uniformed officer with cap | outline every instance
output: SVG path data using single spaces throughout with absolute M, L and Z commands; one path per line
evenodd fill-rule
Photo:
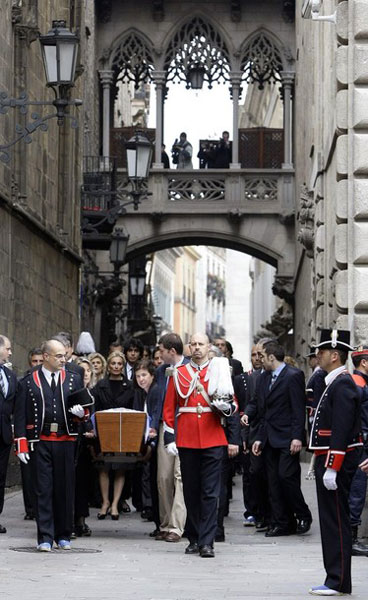
M 349 505 L 348 499 L 352 480 L 359 462 L 362 445 L 359 390 L 345 366 L 348 354 L 353 349 L 350 345 L 350 331 L 330 330 L 322 330 L 320 342 L 316 347 L 319 366 L 327 372 L 325 380 L 326 388 L 319 401 L 312 426 L 309 448 L 315 452 L 315 471 L 320 525 L 324 565 L 327 573 L 324 585 L 311 588 L 309 592 L 314 595 L 331 596 L 351 593 L 351 560 L 352 542 Z
M 83 383 L 78 374 L 65 370 L 66 354 L 64 344 L 54 339 L 42 343 L 43 364 L 26 375 L 20 382 L 16 399 L 14 417 L 16 451 L 19 459 L 26 464 L 29 460 L 29 452 L 32 453 L 31 467 L 33 480 L 35 485 L 35 507 L 38 541 L 37 550 L 42 551 L 51 551 L 54 540 L 60 550 L 69 550 L 73 523 L 74 484 L 75 472 L 75 443 L 78 433 L 78 423 L 89 415 L 88 406 L 94 401 L 88 393 L 85 401 Z M 74 395 L 79 389 L 82 394 Z

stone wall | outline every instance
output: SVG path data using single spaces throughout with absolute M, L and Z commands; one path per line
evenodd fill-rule
M 336 13 L 336 24 L 302 18 L 297 14 L 296 30 L 298 55 L 296 89 L 296 171 L 297 191 L 304 183 L 313 203 L 308 212 L 313 213 L 309 226 L 314 238 L 309 256 L 300 245 L 298 251 L 298 273 L 310 269 L 314 296 L 311 303 L 302 300 L 303 280 L 297 281 L 297 297 L 301 303 L 299 310 L 309 312 L 310 330 L 297 329 L 299 347 L 303 348 L 305 338 L 315 339 L 317 328 L 335 326 L 352 331 L 352 343 L 367 342 L 368 326 L 367 278 L 368 254 L 366 249 L 368 213 L 366 202 L 368 167 L 367 159 L 368 151 L 367 141 L 368 123 L 366 116 L 368 72 L 366 67 L 368 58 L 368 0 L 340 1 L 324 0 L 321 11 L 322 16 Z
M 80 187 L 82 179 L 84 108 L 71 107 L 69 111 L 79 119 L 79 129 L 70 128 L 70 120 L 66 119 L 62 126 L 57 125 L 56 119 L 48 120 L 48 131 L 37 130 L 32 135 L 32 143 L 27 145 L 22 140 L 12 148 L 11 160 L 5 165 L 0 161 L 0 332 L 9 336 L 14 346 L 13 365 L 19 375 L 26 369 L 27 350 L 58 330 L 71 330 L 76 336 L 79 332 L 80 255 Z M 70 95 L 75 98 L 84 98 L 83 62 L 85 54 L 90 54 L 87 31 L 85 27 L 84 3 L 67 0 L 40 0 L 36 3 L 28 2 L 14 9 L 12 0 L 5 0 L 0 6 L 0 43 L 2 50 L 0 60 L 1 86 L 11 96 L 19 97 L 22 91 L 27 90 L 29 98 L 37 100 L 53 100 L 53 91 L 46 88 L 40 48 L 37 38 L 38 32 L 45 33 L 50 29 L 52 19 L 66 19 L 67 26 L 80 33 L 81 45 L 76 84 Z M 18 110 L 9 109 L 8 115 L 0 115 L 0 143 L 6 143 L 15 137 L 15 123 L 24 125 L 32 122 L 31 112 L 37 111 L 41 116 L 55 112 L 54 106 L 30 107 L 27 116 L 22 116 Z

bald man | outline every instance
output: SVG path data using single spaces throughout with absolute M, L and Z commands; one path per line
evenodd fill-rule
M 38 540 L 37 549 L 44 552 L 51 551 L 54 540 L 60 550 L 70 550 L 70 539 L 73 523 L 75 442 L 78 434 L 78 423 L 89 413 L 79 405 L 68 407 L 68 398 L 70 394 L 83 388 L 83 383 L 79 375 L 65 370 L 66 352 L 64 344 L 56 340 L 48 340 L 41 345 L 43 364 L 35 368 L 20 381 L 15 406 L 15 442 L 18 457 L 22 463 L 28 464 L 31 452 L 32 458 L 30 463 L 35 489 L 35 509 Z
M 198 333 L 192 336 L 190 341 L 191 357 L 190 362 L 177 368 L 170 379 L 166 393 L 163 413 L 164 429 L 164 442 L 169 453 L 179 453 L 185 502 L 187 510 L 187 520 L 186 527 L 189 543 L 185 551 L 186 554 L 199 554 L 205 558 L 215 557 L 213 546 L 217 525 L 217 508 L 220 491 L 221 466 L 224 449 L 228 444 L 219 414 L 210 407 L 210 399 L 208 395 L 208 382 L 206 376 L 209 364 L 209 356 L 210 346 L 208 337 L 204 334 Z

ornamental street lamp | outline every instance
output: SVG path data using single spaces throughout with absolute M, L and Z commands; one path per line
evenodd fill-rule
M 128 178 L 132 185 L 132 191 L 128 193 L 133 199 L 134 210 L 138 210 L 141 197 L 148 193 L 143 190 L 143 183 L 147 181 L 152 158 L 152 144 L 142 132 L 137 130 L 135 134 L 126 144 L 127 164 Z
M 123 228 L 115 228 L 113 232 L 111 237 L 110 252 L 110 261 L 114 266 L 114 273 L 118 275 L 120 267 L 125 263 L 126 253 L 129 239 L 130 235 L 125 232 Z
M 186 77 L 187 79 L 187 88 L 196 89 L 202 89 L 204 81 L 205 70 L 204 66 L 199 63 L 196 63 L 188 68 Z
M 76 118 L 66 113 L 66 107 L 71 106 L 79 106 L 83 103 L 80 99 L 70 100 L 68 96 L 70 88 L 74 86 L 76 63 L 79 44 L 79 37 L 67 29 L 65 20 L 52 21 L 52 29 L 45 35 L 40 36 L 41 51 L 46 75 L 47 86 L 52 88 L 55 94 L 55 100 L 48 101 L 29 100 L 26 92 L 22 93 L 19 98 L 9 98 L 6 92 L 0 92 L 0 113 L 6 114 L 9 108 L 18 108 L 21 114 L 27 114 L 28 106 L 48 106 L 52 105 L 56 108 L 56 112 L 42 117 L 36 113 L 31 114 L 32 121 L 23 126 L 16 125 L 17 137 L 8 143 L 0 146 L 0 160 L 6 163 L 10 161 L 11 156 L 8 150 L 23 138 L 26 143 L 32 143 L 31 134 L 39 127 L 43 132 L 48 129 L 47 121 L 56 117 L 59 126 L 63 124 L 65 118 L 71 119 L 71 126 L 76 129 L 77 125 Z
M 40 40 L 42 55 L 46 76 L 47 86 L 54 87 L 63 86 L 72 87 L 74 84 L 76 64 L 78 49 L 79 39 L 77 35 L 70 32 L 66 27 L 66 22 L 62 20 L 52 22 L 52 29 L 46 34 L 40 36 Z

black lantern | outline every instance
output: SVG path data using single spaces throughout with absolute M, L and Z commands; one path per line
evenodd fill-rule
M 142 297 L 144 296 L 146 280 L 145 274 L 137 274 L 139 275 L 134 275 L 130 277 L 130 295 L 133 296 L 137 296 Z
M 187 73 L 187 87 L 194 89 L 202 89 L 204 80 L 205 71 L 205 67 L 199 63 L 196 63 L 189 67 Z
M 66 21 L 62 20 L 52 21 L 52 28 L 47 34 L 39 36 L 40 41 L 44 66 L 46 75 L 47 85 L 52 87 L 63 86 L 73 86 L 74 84 L 76 63 L 79 40 L 78 36 L 74 34 L 66 28 Z
M 137 131 L 133 137 L 126 143 L 127 163 L 128 177 L 130 180 L 137 181 L 148 178 L 152 155 L 152 145 L 151 143 L 142 132 Z
M 110 261 L 114 266 L 114 270 L 118 271 L 121 266 L 125 263 L 126 254 L 129 238 L 130 236 L 121 228 L 116 228 L 112 234 L 112 238 L 110 246 Z

